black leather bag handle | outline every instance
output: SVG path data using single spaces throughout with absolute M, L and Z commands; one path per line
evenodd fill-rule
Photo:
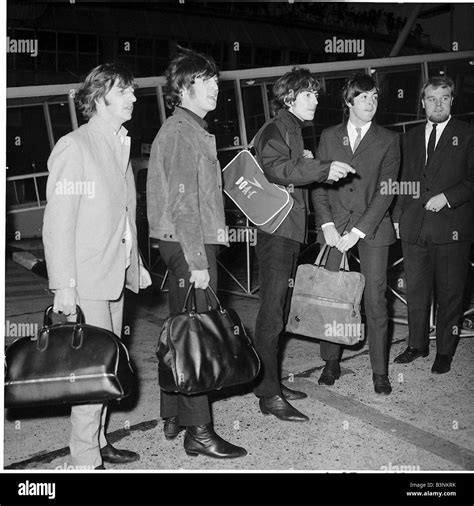
M 184 313 L 188 312 L 189 302 L 191 300 L 191 312 L 196 312 L 195 287 L 195 283 L 191 283 L 187 291 L 182 311 Z M 215 300 L 220 311 L 224 311 L 220 301 L 217 296 L 210 284 L 205 291 L 207 305 L 209 310 L 213 309 L 211 300 L 209 296 L 209 292 L 211 293 Z
M 52 318 L 51 313 L 53 309 L 53 305 L 50 305 L 45 311 L 44 315 L 43 324 L 44 328 L 52 325 Z M 83 324 L 85 324 L 85 318 L 83 313 L 79 305 L 77 305 L 76 308 L 76 323 Z

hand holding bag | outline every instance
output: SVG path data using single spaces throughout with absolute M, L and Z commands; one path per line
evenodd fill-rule
M 236 312 L 231 309 L 224 309 L 211 286 L 206 291 L 208 311 L 200 313 L 196 312 L 195 293 L 194 283 L 189 286 L 182 312 L 170 316 L 163 325 L 159 338 L 157 349 L 159 380 L 160 387 L 166 391 L 193 395 L 253 381 L 259 372 L 260 362 L 257 354 Z M 213 309 L 208 292 L 209 290 L 217 303 L 217 309 Z M 187 309 L 191 297 L 191 310 Z
M 338 272 L 326 270 L 325 266 L 329 252 L 329 246 L 324 244 L 314 264 L 303 264 L 298 267 L 292 297 L 290 311 L 286 331 L 343 345 L 353 345 L 364 338 L 363 327 L 361 323 L 360 304 L 365 284 L 365 278 L 361 273 L 349 271 L 347 252 L 343 254 Z
M 51 314 L 52 306 L 48 306 L 44 315 L 44 324 L 37 336 L 20 338 L 11 344 L 6 351 L 5 404 L 6 408 L 28 407 L 41 405 L 98 403 L 125 398 L 130 394 L 133 386 L 133 371 L 130 364 L 127 348 L 113 332 L 86 324 L 82 310 L 77 305 L 77 321 L 52 325 Z

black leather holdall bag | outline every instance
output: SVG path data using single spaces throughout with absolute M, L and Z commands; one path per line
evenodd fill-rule
M 159 380 L 160 387 L 166 391 L 187 394 L 198 394 L 253 381 L 259 372 L 260 360 L 236 312 L 231 309 L 224 309 L 211 286 L 206 291 L 208 311 L 200 313 L 196 312 L 194 284 L 190 284 L 182 312 L 170 316 L 163 325 L 159 338 L 157 349 Z M 213 295 L 218 307 L 213 309 L 208 291 Z M 188 311 L 189 298 L 193 307 Z
M 12 343 L 6 350 L 5 407 L 9 408 L 30 407 L 43 405 L 100 403 L 112 400 L 119 400 L 130 395 L 134 382 L 133 371 L 130 364 L 128 350 L 118 337 L 111 331 L 86 324 L 82 310 L 77 305 L 77 321 L 52 325 L 51 315 L 52 305 L 45 310 L 43 326 L 37 336 L 20 338 Z

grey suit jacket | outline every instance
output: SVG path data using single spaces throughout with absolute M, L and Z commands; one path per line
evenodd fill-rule
M 338 232 L 349 231 L 354 227 L 366 234 L 365 241 L 371 246 L 385 246 L 395 242 L 395 233 L 388 211 L 394 195 L 390 194 L 391 182 L 397 180 L 400 161 L 399 135 L 373 123 L 363 138 L 354 154 L 351 149 L 346 123 L 323 130 L 318 150 L 318 158 L 336 160 L 350 164 L 356 170 L 356 174 L 351 174 L 335 183 L 318 185 L 312 192 L 312 201 L 315 212 L 317 229 L 326 222 L 334 222 Z M 321 232 L 318 235 L 318 242 L 325 242 Z
M 126 275 L 126 287 L 138 293 L 139 279 L 139 260 L 136 233 L 136 195 L 133 174 L 129 159 L 130 139 L 122 145 L 109 126 L 95 116 L 85 125 L 61 138 L 55 146 L 48 160 L 47 203 L 44 216 L 43 237 L 50 289 L 76 287 L 80 298 L 99 300 L 114 300 L 119 297 L 124 287 Z M 127 215 L 129 220 L 132 244 L 130 266 L 126 269 L 127 254 L 125 236 Z

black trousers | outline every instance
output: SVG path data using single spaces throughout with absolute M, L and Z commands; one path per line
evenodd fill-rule
M 180 244 L 176 242 L 159 241 L 160 254 L 168 268 L 169 302 L 170 314 L 181 312 L 185 301 L 186 293 L 189 287 L 190 271 Z M 207 424 L 211 421 L 211 415 L 208 397 L 206 394 L 189 396 L 184 394 L 168 393 L 161 390 L 161 416 L 165 418 L 177 415 L 179 425 L 187 426 Z M 211 287 L 217 291 L 217 245 L 204 245 L 208 261 Z M 196 307 L 198 312 L 208 310 L 204 290 L 198 289 L 196 293 Z
M 470 251 L 471 243 L 467 242 L 436 244 L 432 242 L 430 229 L 425 220 L 422 226 L 419 238 L 415 244 L 409 244 L 402 241 L 407 289 L 409 336 L 408 345 L 420 350 L 429 346 L 429 322 L 431 302 L 434 286 L 436 286 L 436 291 L 438 307 L 436 321 L 436 335 L 437 353 L 453 357 L 459 337 L 459 323 L 463 313 L 463 295 L 468 276 Z
M 262 370 L 253 393 L 259 397 L 269 397 L 275 395 L 281 395 L 280 372 L 278 361 L 278 346 L 280 336 L 285 327 L 289 313 L 293 283 L 300 246 L 299 242 L 258 231 L 257 235 L 256 254 L 259 262 L 260 306 L 256 322 L 254 343 L 262 363 Z
M 359 240 L 357 244 L 360 262 L 360 270 L 366 281 L 363 298 L 366 320 L 367 335 L 371 365 L 374 374 L 388 374 L 388 314 L 386 296 L 386 280 L 389 246 L 375 247 L 370 246 L 363 240 Z M 326 361 L 331 360 L 340 360 L 343 346 L 325 341 L 320 341 L 321 358 Z M 338 271 L 343 254 L 333 246 L 330 251 L 326 265 L 327 270 Z

